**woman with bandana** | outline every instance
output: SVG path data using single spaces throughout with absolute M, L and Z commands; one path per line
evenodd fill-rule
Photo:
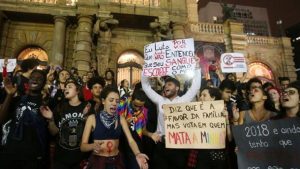
M 117 111 L 119 105 L 120 99 L 119 93 L 117 89 L 110 86 L 107 86 L 101 93 L 101 97 L 104 108 L 103 110 L 95 114 L 89 116 L 86 123 L 82 140 L 81 147 L 81 151 L 86 152 L 93 152 L 89 160 L 89 164 L 88 168 L 95 169 L 123 169 L 125 168 L 121 158 L 120 151 L 119 153 L 120 138 L 123 130 L 125 134 L 130 147 L 134 154 L 138 164 L 141 169 L 147 169 L 148 165 L 147 161 L 148 157 L 144 154 L 140 153 L 140 151 L 131 133 L 127 122 L 124 116 L 120 116 Z M 91 133 L 93 137 L 93 143 L 89 143 L 89 140 Z

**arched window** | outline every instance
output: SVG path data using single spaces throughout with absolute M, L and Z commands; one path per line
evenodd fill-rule
M 29 58 L 34 58 L 39 59 L 40 63 L 40 68 L 46 68 L 46 67 L 48 63 L 48 56 L 46 52 L 42 48 L 38 47 L 28 47 L 21 51 L 19 55 L 18 54 L 17 62 L 23 62 L 21 61 Z
M 274 76 L 272 71 L 270 67 L 265 64 L 261 62 L 254 62 L 250 64 L 249 65 L 248 67 L 249 71 L 248 69 L 247 79 L 253 78 L 254 77 L 258 77 L 263 81 L 274 81 Z
M 117 64 L 118 70 L 117 79 L 118 85 L 123 79 L 127 79 L 129 81 L 130 85 L 133 85 L 140 81 L 141 75 L 142 70 L 143 58 L 139 53 L 133 50 L 132 50 L 122 53 L 118 60 L 118 66 Z

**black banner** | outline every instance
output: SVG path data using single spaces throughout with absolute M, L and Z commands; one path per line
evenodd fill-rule
M 238 150 L 237 151 L 238 163 L 239 169 L 300 169 L 300 118 L 292 118 L 288 119 L 271 121 L 260 123 L 254 123 L 245 125 L 235 126 L 233 128 L 233 133 Z

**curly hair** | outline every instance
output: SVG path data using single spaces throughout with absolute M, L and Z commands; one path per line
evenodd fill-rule
M 93 85 L 97 84 L 101 85 L 104 89 L 105 85 L 105 81 L 103 77 L 99 77 L 95 76 L 96 77 L 92 77 L 88 82 L 88 88 L 91 90 L 93 87 Z

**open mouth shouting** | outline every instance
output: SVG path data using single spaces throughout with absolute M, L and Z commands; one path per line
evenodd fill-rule
M 164 92 L 165 95 L 171 94 L 169 93 L 171 92 L 170 89 L 165 89 Z
M 113 113 L 117 111 L 117 107 L 115 106 L 111 106 L 110 108 L 110 112 Z
M 283 97 L 282 100 L 283 104 L 284 103 L 289 101 L 289 98 L 285 97 Z
M 253 99 L 255 95 L 252 93 L 251 92 L 248 96 L 249 100 Z
M 31 82 L 30 86 L 32 87 L 30 88 L 36 88 L 40 85 L 35 81 Z
M 70 92 L 67 90 L 66 91 L 65 89 L 64 94 L 66 98 L 68 96 Z

